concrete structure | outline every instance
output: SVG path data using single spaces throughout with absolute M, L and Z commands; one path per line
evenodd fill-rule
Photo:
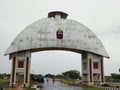
M 19 74 L 23 74 L 24 76 L 24 84 L 26 87 L 29 86 L 29 74 L 31 62 L 31 53 L 44 50 L 66 50 L 76 52 L 82 54 L 82 78 L 83 82 L 87 83 L 88 84 L 93 84 L 97 82 L 101 83 L 100 84 L 104 83 L 104 74 L 103 57 L 109 58 L 108 54 L 107 53 L 104 48 L 103 44 L 101 42 L 97 37 L 90 29 L 78 22 L 73 20 L 66 19 L 68 15 L 67 13 L 56 11 L 55 12 L 51 12 L 48 14 L 48 18 L 44 18 L 35 22 L 32 24 L 26 27 L 15 39 L 8 48 L 5 53 L 5 55 L 9 55 L 12 60 L 12 69 L 10 83 L 11 86 L 15 86 L 16 84 L 16 75 Z

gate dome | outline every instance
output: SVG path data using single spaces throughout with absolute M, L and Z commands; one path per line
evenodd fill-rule
M 66 19 L 66 18 L 68 14 L 62 12 L 56 11 L 58 12 L 51 12 L 48 14 L 48 18 L 44 18 L 39 20 L 28 26 L 17 36 L 8 48 L 5 53 L 5 55 L 6 55 L 22 51 L 29 51 L 34 52 L 44 50 L 55 50 L 53 49 L 62 50 L 69 50 L 73 51 L 80 52 L 80 53 L 85 51 L 97 54 L 105 57 L 109 57 L 103 45 L 96 35 L 88 28 L 82 24 L 74 20 L 68 19 Z M 59 31 L 59 30 L 63 32 L 62 34 L 63 34 L 62 38 L 57 38 L 57 31 Z

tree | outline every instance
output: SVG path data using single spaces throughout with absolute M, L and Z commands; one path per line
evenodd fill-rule
M 79 79 L 80 78 L 80 74 L 79 71 L 75 70 L 69 70 L 71 71 L 67 71 L 63 73 L 62 74 L 65 79 Z
M 120 74 L 118 74 L 112 73 L 111 75 L 113 79 L 120 79 Z
M 56 76 L 52 74 L 51 74 L 46 74 L 45 77 L 47 77 L 52 78 Z
M 0 74 L 0 79 L 2 79 L 2 74 Z
M 62 75 L 58 74 L 57 76 L 56 74 L 56 78 L 62 78 Z

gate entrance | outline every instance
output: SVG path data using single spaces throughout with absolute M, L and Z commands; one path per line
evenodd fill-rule
M 81 54 L 69 51 L 61 50 L 50 50 L 46 51 L 43 51 L 32 53 L 31 58 L 31 69 L 30 73 L 33 74 L 43 74 L 41 75 L 51 74 L 55 75 L 62 74 L 62 72 L 65 72 L 71 70 L 75 70 L 80 71 L 80 76 L 81 74 L 82 69 L 81 66 L 82 68 L 81 61 Z
M 44 18 L 35 22 L 32 24 L 26 27 L 15 39 L 8 48 L 5 53 L 5 55 L 9 55 L 9 56 L 12 61 L 12 69 L 10 81 L 10 85 L 11 87 L 15 87 L 16 85 L 16 76 L 17 74 L 21 74 L 24 75 L 24 86 L 27 87 L 29 86 L 30 74 L 29 76 L 31 64 L 31 53 L 39 51 L 52 50 L 65 50 L 80 53 L 82 58 L 82 81 L 83 83 L 91 85 L 99 82 L 99 84 L 103 84 L 105 82 L 104 79 L 104 74 L 103 57 L 109 58 L 109 57 L 102 43 L 101 42 L 97 37 L 91 30 L 80 23 L 76 21 L 68 19 L 66 19 L 68 15 L 68 14 L 59 11 L 56 11 L 48 13 L 48 18 Z

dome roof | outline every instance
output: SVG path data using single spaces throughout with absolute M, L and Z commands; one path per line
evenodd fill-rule
M 17 52 L 24 51 L 28 50 L 32 52 L 37 51 L 43 50 L 46 49 L 46 50 L 53 49 L 63 49 L 67 50 L 67 49 L 81 51 L 85 51 L 97 54 L 105 57 L 109 57 L 103 45 L 99 39 L 97 37 L 90 29 L 78 22 L 73 20 L 65 19 L 57 19 L 52 17 L 50 18 L 44 18 L 35 22 L 24 29 L 15 39 L 8 48 L 5 53 L 5 55 L 11 54 Z M 56 33 L 59 29 L 60 30 L 63 32 L 63 37 L 62 39 L 58 39 L 56 35 Z

